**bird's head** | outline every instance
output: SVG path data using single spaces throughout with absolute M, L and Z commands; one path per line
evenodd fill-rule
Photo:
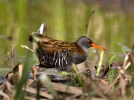
M 76 40 L 76 43 L 81 47 L 84 49 L 86 49 L 90 47 L 94 47 L 99 49 L 102 50 L 106 50 L 101 46 L 99 45 L 94 43 L 92 40 L 85 36 L 82 36 Z

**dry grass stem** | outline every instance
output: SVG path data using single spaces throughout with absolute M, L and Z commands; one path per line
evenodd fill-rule
M 124 68 L 125 71 L 131 64 L 129 61 L 127 64 L 128 58 L 128 57 L 130 54 L 129 52 L 125 57 L 122 68 Z M 105 94 L 110 90 L 112 86 L 116 84 L 116 82 L 119 80 L 120 76 L 121 78 L 120 73 L 115 80 L 113 82 L 107 89 L 104 93 Z
M 55 83 L 51 82 L 52 86 L 53 86 L 54 90 L 62 92 L 69 93 L 73 94 L 80 95 L 83 93 L 81 88 L 70 86 L 65 85 L 63 84 Z
M 21 47 L 26 49 L 32 52 L 36 52 L 34 50 L 29 48 L 28 46 L 22 45 L 21 46 Z
M 4 97 L 5 98 L 7 99 L 5 100 L 10 100 L 8 95 L 4 93 L 4 92 L 0 90 L 0 95 Z
M 40 91 L 40 96 L 41 96 L 45 97 L 49 99 L 53 99 L 53 96 L 52 95 L 45 92 Z M 37 90 L 33 88 L 29 87 L 24 88 L 22 89 L 24 90 L 31 93 L 36 94 L 37 92 Z
M 93 15 L 95 12 L 96 11 L 92 11 L 89 17 L 89 19 L 87 29 L 87 36 L 89 36 L 89 31 L 90 33 L 92 19 Z

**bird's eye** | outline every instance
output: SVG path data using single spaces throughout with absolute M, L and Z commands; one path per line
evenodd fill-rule
M 90 44 L 94 43 L 92 41 L 88 39 L 88 43 Z

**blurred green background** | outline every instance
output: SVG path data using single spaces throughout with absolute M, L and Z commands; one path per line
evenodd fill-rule
M 89 36 L 94 42 L 102 46 L 106 49 L 104 62 L 105 62 L 109 61 L 112 56 L 117 55 L 114 59 L 113 61 L 123 61 L 123 49 L 125 52 L 129 52 L 131 47 L 132 47 L 134 38 L 134 19 L 133 14 L 129 13 L 125 9 L 121 9 L 117 11 L 113 4 L 113 6 L 111 6 L 115 9 L 111 9 L 107 8 L 110 7 L 113 2 L 108 4 L 104 2 L 100 2 L 106 0 L 102 0 L 99 2 L 90 2 L 87 0 L 32 0 L 0 0 L 0 52 L 1 58 L 0 63 L 0 67 L 6 68 L 8 66 L 4 63 L 6 62 L 10 62 L 8 56 L 12 45 L 15 45 L 15 61 L 16 63 L 21 62 L 25 62 L 26 52 L 28 51 L 21 47 L 22 44 L 31 47 L 31 43 L 27 40 L 32 31 L 37 31 L 41 24 L 45 22 L 48 26 L 48 30 L 47 32 L 48 36 L 52 37 L 56 39 L 68 41 L 72 42 L 74 41 L 79 37 L 83 35 L 86 35 L 86 27 L 88 23 L 91 13 L 94 9 L 95 12 L 92 18 L 92 19 Z M 94 61 L 94 59 L 96 55 L 93 51 L 95 49 L 90 49 L 89 56 L 89 60 Z M 28 60 L 32 62 L 32 52 L 31 55 L 31 59 Z

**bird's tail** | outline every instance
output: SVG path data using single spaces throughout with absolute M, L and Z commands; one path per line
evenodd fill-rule
M 37 33 L 40 34 L 46 35 L 47 29 L 47 24 L 43 24 L 45 23 L 41 24 L 41 25 Z
M 47 28 L 47 24 L 43 24 L 45 23 L 41 24 L 41 25 L 37 32 L 32 32 L 32 34 L 33 35 L 29 36 L 29 41 L 32 42 L 38 42 L 42 37 L 46 36 Z

